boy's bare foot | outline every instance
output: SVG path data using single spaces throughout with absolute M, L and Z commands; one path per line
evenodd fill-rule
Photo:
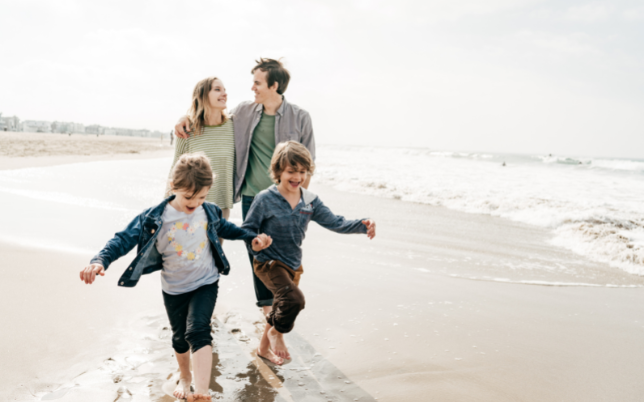
M 186 378 L 180 378 L 178 382 L 177 386 L 172 394 L 178 399 L 188 399 L 191 394 L 191 384 L 192 380 L 191 376 Z
M 271 362 L 277 365 L 281 365 L 284 363 L 284 359 L 274 354 L 273 351 L 269 348 L 265 348 L 267 349 L 263 352 L 262 352 L 261 348 L 262 347 L 258 348 L 256 352 L 258 356 Z
M 194 399 L 194 401 L 211 401 L 212 399 L 210 393 L 206 391 L 202 392 L 201 393 L 198 389 L 193 395 Z
M 271 327 L 267 334 L 271 348 L 274 354 L 279 357 L 285 359 L 290 359 L 290 355 L 286 346 L 283 338 L 283 334 L 278 332 L 274 327 Z

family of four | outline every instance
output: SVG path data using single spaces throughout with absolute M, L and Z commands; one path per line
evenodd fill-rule
M 116 234 L 80 273 L 80 279 L 89 285 L 116 260 L 137 246 L 137 255 L 120 278 L 119 286 L 134 287 L 142 275 L 160 270 L 163 299 L 172 330 L 172 345 L 178 362 L 180 377 L 174 392 L 176 398 L 191 400 L 211 400 L 209 389 L 212 361 L 211 321 L 218 292 L 219 276 L 229 274 L 230 267 L 222 247 L 224 239 L 245 241 L 251 264 L 258 307 L 262 308 L 266 318 L 266 325 L 256 354 L 278 366 L 291 359 L 283 335 L 293 329 L 296 317 L 305 306 L 305 298 L 298 285 L 303 272 L 301 246 L 310 220 L 338 233 L 362 233 L 373 239 L 376 223 L 369 219 L 348 220 L 331 212 L 316 195 L 307 189 L 314 170 L 315 144 L 310 116 L 305 110 L 287 102 L 283 95 L 291 77 L 279 60 L 260 59 L 252 70 L 255 100 L 241 103 L 228 115 L 226 90 L 221 79 L 213 77 L 202 80 L 195 87 L 189 112 L 175 127 L 177 139 L 166 197 L 161 203 L 143 211 L 122 231 Z M 239 227 L 228 221 L 233 204 L 242 201 L 243 225 Z M 194 379 L 190 370 L 191 357 Z

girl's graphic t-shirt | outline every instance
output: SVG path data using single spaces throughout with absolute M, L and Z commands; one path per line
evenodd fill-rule
M 205 285 L 211 284 L 219 279 L 219 273 L 215 265 L 207 233 L 207 227 L 208 223 L 206 214 L 202 206 L 198 207 L 191 215 L 178 211 L 168 203 L 162 216 L 163 225 L 156 241 L 156 246 L 163 259 L 163 269 L 161 273 L 162 288 L 165 293 L 173 295 L 186 293 Z

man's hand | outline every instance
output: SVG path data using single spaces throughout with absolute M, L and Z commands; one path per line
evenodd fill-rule
M 191 131 L 190 128 L 190 121 L 187 116 L 183 116 L 178 122 L 175 126 L 175 134 L 177 137 L 186 139 L 190 136 L 187 134 Z
M 268 247 L 272 244 L 272 238 L 269 236 L 265 234 L 261 234 L 259 235 L 253 239 L 252 243 L 252 247 L 253 251 L 258 252 Z
M 80 279 L 87 284 L 92 284 L 94 281 L 97 275 L 105 276 L 105 272 L 104 267 L 100 264 L 94 263 L 84 268 L 80 273 Z
M 370 220 L 363 220 L 362 222 L 367 228 L 367 235 L 369 239 L 373 239 L 375 237 L 376 233 L 376 224 L 373 220 L 369 219 Z

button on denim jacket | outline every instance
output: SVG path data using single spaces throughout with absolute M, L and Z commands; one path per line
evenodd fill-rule
M 168 202 L 175 198 L 173 194 L 157 206 L 145 210 L 138 216 L 122 231 L 117 233 L 95 257 L 89 262 L 101 264 L 107 271 L 110 264 L 130 251 L 137 245 L 137 255 L 118 281 L 118 286 L 135 287 L 142 274 L 148 274 L 163 269 L 163 259 L 156 247 L 156 239 L 163 224 L 162 215 Z M 210 241 L 212 253 L 218 271 L 224 275 L 228 275 L 230 267 L 219 241 L 219 237 L 226 239 L 252 241 L 256 234 L 248 230 L 240 228 L 234 224 L 223 219 L 221 209 L 215 204 L 204 201 L 203 205 L 208 221 L 207 235 Z

